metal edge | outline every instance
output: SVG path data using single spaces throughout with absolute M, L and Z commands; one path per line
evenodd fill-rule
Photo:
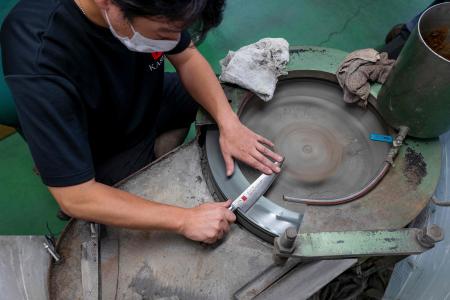
M 212 175 L 212 171 L 208 162 L 208 158 L 205 144 L 200 147 L 201 155 L 201 164 L 202 174 L 209 190 L 213 197 L 216 202 L 222 202 L 228 200 L 224 194 L 219 187 L 217 183 Z M 262 239 L 272 245 L 275 237 L 277 237 L 273 233 L 257 225 L 250 219 L 246 218 L 244 214 L 238 210 L 236 210 L 237 222 L 249 231 Z M 206 135 L 206 132 L 203 133 Z

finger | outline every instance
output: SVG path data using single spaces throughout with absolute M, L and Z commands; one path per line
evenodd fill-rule
M 217 240 L 221 240 L 224 236 L 224 231 L 221 230 L 218 234 L 217 236 Z
M 224 210 L 223 221 L 224 219 L 227 223 L 231 223 L 235 222 L 236 218 L 236 215 L 231 211 L 227 209 L 228 210 Z M 220 205 L 227 208 L 231 206 L 232 200 L 227 200 L 229 201 L 217 203 Z
M 251 155 L 247 155 L 245 160 L 243 161 L 247 163 L 247 164 L 255 169 L 268 175 L 270 175 L 274 172 L 268 167 L 267 167 L 252 156 Z
M 225 220 L 221 222 L 224 223 L 222 229 L 223 227 L 223 231 L 225 235 L 226 234 L 230 231 L 231 228 L 229 223 Z
M 252 156 L 256 159 L 266 167 L 271 169 L 271 171 L 276 172 L 280 172 L 280 168 L 271 161 L 266 157 L 260 153 L 260 152 L 255 149 L 255 150 L 252 154 Z
M 258 143 L 256 147 L 258 151 L 265 155 L 265 156 L 269 157 L 274 160 L 278 162 L 279 162 L 283 161 L 283 157 L 280 155 L 274 152 L 263 145 L 259 143 Z
M 227 153 L 222 152 L 222 153 L 224 160 L 226 168 L 226 174 L 227 176 L 231 176 L 233 174 L 234 170 L 234 162 L 232 156 Z
M 227 232 L 230 230 L 230 226 L 226 218 L 225 218 L 220 221 L 220 231 Z
M 228 222 L 229 223 L 234 223 L 236 220 L 236 215 L 232 212 L 229 210 L 228 209 L 225 213 L 225 218 Z
M 203 243 L 208 244 L 214 244 L 217 240 L 217 238 L 210 238 L 212 239 L 207 239 L 203 241 Z
M 217 240 L 218 234 L 221 230 L 220 228 L 214 229 L 211 228 L 212 232 L 209 232 L 209 234 L 207 234 L 205 239 L 204 242 L 210 244 L 215 243 Z
M 266 138 L 262 136 L 258 135 L 257 138 L 258 141 L 262 143 L 271 147 L 274 147 L 274 143 L 269 140 Z
M 223 207 L 227 208 L 231 206 L 232 200 L 228 200 L 224 202 L 219 202 L 218 205 Z

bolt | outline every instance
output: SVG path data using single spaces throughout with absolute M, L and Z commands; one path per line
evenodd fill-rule
M 287 248 L 291 248 L 293 245 L 297 237 L 297 231 L 294 227 L 290 227 L 286 229 L 280 240 L 280 243 L 282 247 Z
M 297 231 L 294 227 L 290 227 L 286 229 L 285 234 L 287 239 L 290 240 L 295 240 L 297 236 Z
M 434 224 L 429 226 L 428 226 L 420 231 L 417 236 L 417 238 L 420 244 L 425 247 L 429 248 L 433 247 L 435 243 L 442 241 L 444 238 L 444 234 L 441 228 Z
M 433 241 L 435 243 L 443 240 L 444 238 L 444 234 L 442 229 L 437 225 L 433 224 L 434 225 L 427 226 L 424 233 L 426 237 Z
M 297 230 L 293 227 L 288 227 L 285 231 L 280 237 L 275 238 L 274 245 L 274 254 L 273 256 L 275 264 L 279 265 L 283 265 L 287 261 L 289 254 L 293 253 L 295 249 L 294 244 L 296 240 L 297 236 Z

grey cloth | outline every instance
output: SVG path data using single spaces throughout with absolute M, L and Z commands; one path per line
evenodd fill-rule
M 284 38 L 265 38 L 253 44 L 245 46 L 236 51 L 229 51 L 228 55 L 220 61 L 222 69 L 222 73 L 219 78 L 221 81 L 236 84 L 242 87 L 250 90 L 259 96 L 262 100 L 267 101 L 271 100 L 273 96 L 279 76 L 288 73 L 284 70 L 289 61 L 289 44 Z
M 369 82 L 377 82 L 383 84 L 386 80 L 395 62 L 395 60 L 388 59 L 388 53 L 379 53 L 373 49 L 362 49 L 353 52 L 348 55 L 341 64 L 336 74 L 338 81 L 344 92 L 344 101 L 348 103 L 356 103 L 362 107 L 366 106 L 371 87 Z

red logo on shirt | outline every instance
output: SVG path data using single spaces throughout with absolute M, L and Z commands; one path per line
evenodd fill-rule
M 158 60 L 163 54 L 163 52 L 155 52 L 151 53 L 151 54 L 154 59 L 154 60 Z

